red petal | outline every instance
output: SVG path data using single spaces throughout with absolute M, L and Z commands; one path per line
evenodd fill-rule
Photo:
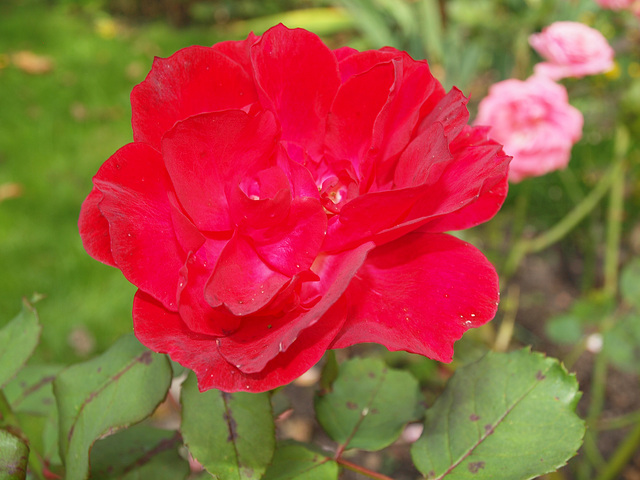
M 324 251 L 337 251 L 373 238 L 379 232 L 396 226 L 404 221 L 407 211 L 414 206 L 416 202 L 428 192 L 428 186 L 419 186 L 419 187 L 370 193 L 358 197 L 344 205 L 339 215 L 332 217 L 329 223 L 327 236 L 323 247 Z
M 245 322 L 239 330 L 220 342 L 220 351 L 228 361 L 237 366 L 244 372 L 251 373 L 262 371 L 269 362 L 291 348 L 296 349 L 300 348 L 299 337 L 304 337 L 306 332 L 324 316 L 338 301 L 354 275 L 365 259 L 367 253 L 374 245 L 366 244 L 355 249 L 336 255 L 326 256 L 319 260 L 316 273 L 320 276 L 320 281 L 303 283 L 304 288 L 300 295 L 302 299 L 316 297 L 320 300 L 304 314 L 300 310 L 284 315 L 260 318 L 255 317 Z M 315 335 L 320 335 L 323 340 L 328 336 L 332 337 L 339 328 L 337 324 L 342 324 L 344 317 L 338 314 L 338 317 L 326 319 L 325 326 L 328 330 L 316 331 Z
M 389 63 L 392 59 L 400 57 L 407 54 L 394 49 L 384 50 L 369 50 L 361 52 L 347 47 L 334 51 L 339 61 L 339 67 L 342 84 L 353 76 L 361 74 L 382 63 Z
M 195 253 L 191 253 L 180 272 L 180 279 L 178 293 L 178 312 L 183 321 L 191 331 L 207 335 L 218 336 L 228 335 L 237 329 L 241 322 L 242 318 L 231 314 L 224 308 L 213 308 L 205 300 L 204 296 L 205 286 L 211 275 L 215 263 L 228 240 L 216 240 L 208 239 L 205 245 Z
M 194 116 L 177 124 L 165 136 L 162 143 L 163 156 L 179 200 L 199 230 L 210 231 L 223 231 L 231 228 L 226 192 L 227 185 L 237 184 L 245 171 L 251 166 L 267 159 L 275 147 L 277 128 L 272 113 L 266 112 L 253 117 L 237 109 Z
M 250 32 L 247 39 L 240 41 L 226 41 L 217 43 L 212 46 L 214 50 L 221 53 L 242 66 L 249 76 L 253 78 L 253 73 L 250 55 L 250 47 L 260 38 L 252 32 Z
M 454 87 L 442 98 L 439 101 L 435 107 L 430 113 L 423 117 L 418 128 L 418 132 L 428 129 L 432 124 L 438 122 L 443 125 L 445 136 L 451 141 L 461 133 L 468 121 L 469 115 L 467 107 L 468 99 L 460 90 Z
M 472 227 L 489 219 L 498 211 L 507 193 L 504 180 L 508 173 L 508 165 L 510 158 L 503 153 L 499 144 L 487 139 L 473 127 L 466 127 L 450 146 L 454 157 L 435 184 L 430 188 L 430 195 L 417 205 L 409 215 L 410 219 L 424 218 L 436 215 L 441 217 L 424 227 L 433 232 Z M 451 214 L 455 214 L 450 220 L 446 217 Z
M 325 150 L 337 160 L 349 160 L 358 173 L 360 161 L 371 146 L 374 122 L 388 99 L 394 79 L 394 66 L 389 62 L 377 65 L 366 72 L 352 77 L 340 88 L 333 103 L 327 125 L 326 143 Z
M 178 273 L 185 259 L 184 254 L 175 236 L 168 193 L 172 188 L 160 154 L 147 144 L 131 143 L 118 150 L 100 169 L 94 178 L 94 185 L 105 195 L 99 206 L 100 211 L 109 224 L 112 258 L 128 280 L 163 303 L 167 308 L 175 310 Z
M 290 207 L 289 214 L 284 222 L 264 229 L 248 231 L 253 241 L 257 252 L 268 264 L 279 272 L 290 277 L 309 268 L 319 252 L 324 240 L 327 226 L 327 218 L 319 200 L 307 197 L 299 197 L 294 200 Z
M 415 62 L 405 55 L 393 61 L 395 72 L 395 81 L 388 101 L 381 111 L 374 124 L 372 150 L 367 161 L 365 172 L 374 171 L 377 185 L 384 185 L 393 178 L 395 167 L 395 161 L 400 153 L 405 149 L 415 132 L 421 110 L 421 105 L 430 97 L 438 94 L 442 87 L 432 75 L 426 62 Z
M 499 296 L 497 275 L 493 267 L 479 251 L 469 244 L 448 235 L 412 233 L 372 251 L 345 293 L 349 303 L 348 320 L 330 348 L 342 348 L 361 342 L 381 343 L 391 350 L 402 350 L 423 355 L 442 361 L 452 361 L 453 344 L 469 328 L 480 326 L 493 318 L 496 312 Z
M 431 125 L 411 142 L 399 158 L 394 174 L 394 183 L 397 188 L 412 187 L 428 184 L 432 184 L 441 176 L 442 172 L 453 158 L 449 148 L 449 142 L 446 137 L 443 125 L 439 122 Z
M 227 392 L 263 392 L 287 384 L 302 374 L 319 361 L 333 335 L 332 326 L 337 325 L 341 326 L 344 321 L 345 306 L 341 302 L 331 309 L 315 324 L 303 332 L 293 346 L 268 363 L 263 371 L 253 374 L 245 374 L 226 361 L 219 353 L 216 338 L 191 332 L 184 324 L 178 315 L 167 310 L 147 294 L 138 291 L 134 299 L 133 312 L 134 328 L 137 338 L 145 345 L 156 352 L 168 354 L 173 360 L 194 371 L 197 375 L 200 392 L 214 388 Z
M 291 278 L 273 270 L 262 261 L 254 249 L 245 238 L 236 232 L 223 249 L 219 257 L 212 274 L 205 287 L 205 298 L 210 305 L 216 307 L 223 304 L 235 315 L 245 315 L 255 312 L 270 302 L 274 296 Z
M 251 53 L 261 104 L 275 112 L 282 127 L 282 139 L 304 145 L 311 155 L 320 155 L 325 128 L 326 117 L 339 85 L 337 61 L 333 54 L 316 35 L 301 29 L 290 30 L 282 25 L 278 25 L 265 32 L 261 39 L 251 47 Z
M 179 51 L 167 59 L 156 58 L 150 72 L 145 80 L 134 88 L 131 95 L 132 111 L 132 123 L 135 141 L 148 143 L 159 149 L 162 136 L 177 122 L 199 113 L 231 109 L 240 109 L 255 102 L 257 98 L 253 81 L 241 66 L 227 56 L 209 47 L 193 46 Z
M 111 246 L 109 232 L 109 224 L 100 211 L 98 206 L 103 197 L 103 193 L 94 186 L 92 190 L 83 203 L 81 208 L 78 226 L 83 245 L 86 251 L 95 259 L 99 261 L 112 266 L 116 266 L 111 251 Z

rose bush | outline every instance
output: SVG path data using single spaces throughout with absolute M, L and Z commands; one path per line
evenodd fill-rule
M 568 77 L 580 77 L 607 72 L 613 68 L 614 52 L 603 35 L 599 31 L 578 22 L 563 21 L 554 23 L 547 27 L 540 33 L 534 34 L 529 37 L 529 44 L 547 61 L 536 64 L 534 68 L 535 74 L 548 77 L 553 80 L 557 80 Z
M 487 96 L 480 102 L 475 124 L 491 126 L 491 136 L 503 144 L 506 153 L 513 156 L 510 166 L 509 179 L 513 182 L 518 182 L 528 177 L 543 175 L 554 170 L 565 168 L 569 162 L 572 145 L 581 138 L 583 122 L 582 113 L 568 103 L 568 96 L 565 88 L 545 77 L 534 76 L 524 81 L 509 79 L 492 85 Z
M 331 51 L 313 33 L 276 26 L 259 37 L 252 34 L 246 40 L 186 48 L 165 59 L 156 59 L 147 78 L 131 92 L 134 140 L 109 158 L 94 177 L 94 187 L 82 206 L 79 227 L 85 248 L 94 258 L 116 267 L 138 288 L 133 307 L 134 331 L 142 343 L 197 372 L 200 390 L 264 391 L 290 382 L 316 363 L 327 349 L 346 347 L 359 342 L 378 342 L 393 350 L 403 350 L 450 362 L 454 343 L 467 330 L 493 318 L 498 300 L 497 276 L 492 266 L 476 248 L 442 232 L 467 228 L 488 220 L 500 207 L 506 194 L 508 161 L 499 144 L 487 138 L 487 129 L 467 126 L 467 99 L 456 88 L 446 94 L 425 63 L 392 48 L 361 52 L 346 47 Z

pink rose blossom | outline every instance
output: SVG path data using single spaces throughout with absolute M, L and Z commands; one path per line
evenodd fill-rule
M 634 0 L 596 0 L 596 2 L 602 7 L 606 9 L 616 10 L 620 10 L 628 8 L 634 3 Z
M 600 32 L 583 24 L 575 22 L 556 22 L 546 28 L 540 33 L 531 35 L 529 39 L 530 45 L 547 61 L 538 64 L 534 67 L 536 75 L 542 75 L 555 80 L 568 77 L 582 77 L 588 75 L 603 73 L 613 68 L 614 51 Z
M 528 177 L 539 176 L 554 170 L 565 168 L 569 161 L 572 146 L 581 136 L 583 121 L 582 114 L 569 104 L 566 88 L 544 77 L 534 76 L 525 81 L 510 79 L 494 84 L 489 91 L 489 95 L 480 102 L 478 115 L 475 124 L 480 125 L 488 125 L 492 127 L 490 134 L 497 141 L 503 144 L 505 153 L 514 156 L 510 166 L 509 181 L 518 182 Z

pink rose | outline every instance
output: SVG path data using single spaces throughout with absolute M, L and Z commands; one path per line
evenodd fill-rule
M 538 64 L 534 67 L 536 75 L 541 75 L 556 80 L 568 77 L 580 77 L 607 72 L 613 68 L 614 51 L 600 32 L 585 25 L 577 22 L 557 22 L 545 28 L 541 33 L 530 35 L 529 44 L 547 61 Z
M 276 26 L 260 37 L 251 34 L 246 40 L 186 48 L 165 59 L 156 59 L 147 78 L 132 91 L 133 143 L 124 146 L 104 163 L 93 179 L 94 187 L 82 206 L 79 227 L 85 248 L 94 258 L 116 267 L 139 289 L 133 303 L 134 331 L 141 342 L 196 372 L 200 390 L 265 391 L 290 382 L 313 366 L 328 348 L 341 348 L 362 342 L 378 342 L 393 350 L 404 350 L 450 362 L 454 343 L 468 329 L 489 321 L 497 311 L 498 287 L 496 270 L 476 248 L 443 232 L 467 228 L 486 221 L 498 211 L 506 195 L 508 160 L 500 145 L 486 137 L 487 128 L 468 127 L 467 98 L 456 88 L 446 94 L 425 63 L 392 48 L 362 52 L 349 48 L 331 50 L 313 33 Z
M 534 76 L 525 81 L 513 79 L 503 81 L 493 85 L 489 91 L 489 95 L 480 102 L 478 115 L 474 124 L 491 126 L 491 136 L 504 145 L 505 152 L 513 157 L 510 167 L 509 181 L 518 182 L 527 177 L 542 175 L 554 170 L 565 168 L 569 161 L 572 145 L 581 138 L 583 118 L 580 112 L 569 104 L 566 88 L 544 77 Z
M 620 10 L 628 8 L 633 4 L 635 0 L 595 0 L 599 5 L 604 8 L 614 10 Z

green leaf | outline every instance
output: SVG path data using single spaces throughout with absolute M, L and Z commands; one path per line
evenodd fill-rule
M 29 452 L 29 447 L 18 437 L 5 430 L 0 430 L 0 478 L 3 480 L 22 480 L 26 478 L 27 467 Z
M 18 418 L 22 431 L 29 440 L 32 449 L 39 452 L 49 463 L 57 464 L 61 463 L 58 452 L 58 418 L 52 386 L 53 381 L 58 372 L 62 370 L 64 366 L 56 365 L 27 365 L 9 382 L 4 390 L 7 400 Z
M 89 451 L 95 440 L 104 434 L 140 421 L 150 415 L 166 396 L 171 380 L 171 367 L 166 357 L 152 352 L 139 343 L 133 335 L 127 335 L 119 340 L 104 354 L 87 362 L 70 367 L 58 375 L 53 385 L 59 412 L 59 432 L 60 454 L 66 466 L 67 478 L 71 480 L 87 478 L 89 466 Z
M 640 256 L 632 260 L 622 271 L 620 281 L 620 292 L 625 301 L 639 309 L 640 307 Z
M 331 459 L 320 453 L 312 450 L 301 444 L 290 442 L 279 444 L 274 456 L 272 463 L 261 480 L 333 480 L 337 479 L 339 471 L 337 463 Z
M 548 337 L 556 343 L 568 345 L 573 345 L 580 341 L 583 335 L 583 323 L 580 318 L 579 318 L 573 314 L 564 314 L 549 319 L 545 325 L 545 330 Z
M 380 359 L 371 358 L 349 360 L 341 365 L 338 377 L 334 383 L 332 392 L 316 398 L 315 407 L 318 420 L 331 438 L 346 448 L 358 448 L 368 450 L 378 450 L 387 446 L 399 437 L 405 424 L 419 417 L 421 397 L 417 381 L 407 372 L 388 368 Z
M 621 319 L 609 330 L 604 333 L 603 338 L 603 353 L 608 357 L 610 361 L 623 370 L 633 373 L 640 373 L 640 312 L 632 312 Z
M 21 313 L 0 330 L 0 388 L 3 388 L 10 379 L 14 377 L 30 357 L 38 344 L 41 328 L 35 310 L 25 299 Z
M 574 413 L 580 394 L 575 377 L 567 373 L 557 360 L 524 349 L 506 354 L 489 352 L 482 360 L 459 369 L 450 380 L 444 392 L 427 412 L 423 436 L 412 446 L 412 457 L 416 466 L 429 480 L 446 478 L 447 480 L 470 479 L 478 480 L 502 478 L 512 480 L 530 479 L 556 469 L 577 452 L 585 432 L 584 422 Z
M 171 480 L 185 479 L 190 473 L 189 463 L 181 458 L 177 449 L 182 443 L 180 435 L 174 431 L 156 429 L 142 424 L 123 430 L 96 442 L 91 451 L 91 480 L 125 479 L 130 480 L 136 479 Z
M 193 456 L 212 474 L 220 480 L 251 480 L 261 478 L 274 453 L 275 445 L 275 429 L 272 414 L 272 409 L 268 393 L 227 393 L 215 390 L 199 393 L 195 376 L 191 373 L 182 386 L 181 398 L 182 408 L 182 424 L 181 429 L 185 443 Z

